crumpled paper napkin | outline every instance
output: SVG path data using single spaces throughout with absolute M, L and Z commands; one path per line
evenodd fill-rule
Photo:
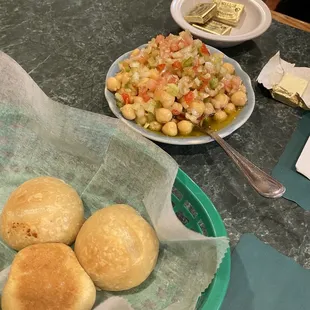
M 134 206 L 154 227 L 161 242 L 159 259 L 155 270 L 143 284 L 132 290 L 117 293 L 97 292 L 96 309 L 113 310 L 143 309 L 154 310 L 184 310 L 194 309 L 198 297 L 211 282 L 228 248 L 228 241 L 226 237 L 208 238 L 185 228 L 177 218 L 171 205 L 171 194 L 178 167 L 175 161 L 166 153 L 154 144 L 126 127 L 123 123 L 115 119 L 69 107 L 49 99 L 24 70 L 6 54 L 0 52 L 0 204 L 2 208 L 11 192 L 20 184 L 30 178 L 42 175 L 49 175 L 60 178 L 73 186 L 83 199 L 86 218 L 98 209 L 113 203 L 124 203 Z M 8 267 L 14 258 L 15 252 L 0 241 L 0 268 L 4 269 L 0 274 L 0 288 L 4 285 L 8 271 Z

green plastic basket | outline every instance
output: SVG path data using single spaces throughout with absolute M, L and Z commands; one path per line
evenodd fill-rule
M 174 185 L 174 188 L 172 196 L 172 203 L 175 211 L 178 217 L 187 228 L 208 236 L 213 237 L 227 236 L 226 229 L 220 216 L 213 204 L 202 190 L 191 179 L 186 173 L 179 169 Z M 212 282 L 205 292 L 203 292 L 197 303 L 196 310 L 219 310 L 226 294 L 230 278 L 230 265 L 231 261 L 230 252 L 228 250 Z

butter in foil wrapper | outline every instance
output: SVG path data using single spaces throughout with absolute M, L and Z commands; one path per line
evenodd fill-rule
M 239 23 L 241 16 L 244 10 L 244 5 L 239 3 L 232 2 L 223 0 L 214 0 L 213 2 L 218 5 L 217 6 L 217 10 L 215 15 L 213 19 L 220 22 L 224 23 L 228 25 L 235 26 Z
M 214 17 L 216 13 L 217 5 L 216 3 L 200 3 L 185 16 L 184 17 L 187 22 L 192 23 L 200 24 L 204 24 L 213 17 Z
M 271 94 L 274 99 L 290 106 L 294 107 L 298 107 L 302 108 L 306 110 L 310 110 L 307 106 L 304 101 L 301 97 L 308 85 L 308 81 L 307 81 L 286 72 L 282 79 L 278 84 L 274 85 L 271 90 Z
M 232 29 L 232 27 L 222 23 L 212 20 L 211 21 L 206 23 L 207 24 L 201 25 L 200 25 L 195 24 L 191 25 L 201 30 L 217 35 L 229 35 Z

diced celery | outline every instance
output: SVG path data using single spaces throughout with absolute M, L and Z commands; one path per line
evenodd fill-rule
M 155 109 L 157 106 L 157 102 L 155 100 L 151 99 L 150 99 L 145 106 L 145 109 L 146 111 L 154 114 Z
M 147 117 L 147 122 L 150 123 L 153 121 L 157 120 L 156 119 L 154 114 L 149 112 L 146 117 Z
M 122 63 L 124 68 L 126 72 L 130 72 L 130 67 L 128 63 L 126 62 L 124 62 Z
M 209 82 L 209 84 L 210 88 L 214 90 L 218 85 L 219 82 L 217 78 L 215 77 L 213 77 Z
M 185 67 L 189 67 L 193 65 L 193 57 L 190 57 L 188 58 L 182 62 L 182 66 Z
M 122 95 L 118 93 L 115 93 L 115 96 L 116 100 L 122 103 L 124 102 Z
M 116 99 L 116 104 L 118 108 L 121 108 L 125 105 L 123 103 L 117 100 Z
M 167 93 L 175 97 L 178 95 L 179 91 L 179 89 L 177 85 L 172 83 L 169 83 L 166 88 Z

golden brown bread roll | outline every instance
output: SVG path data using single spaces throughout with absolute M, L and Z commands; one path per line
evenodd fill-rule
M 76 191 L 70 186 L 61 180 L 53 177 L 39 177 L 30 180 L 22 184 L 14 191 L 13 191 L 4 207 L 0 221 L 1 226 L 0 231 L 2 239 L 11 247 L 18 250 L 32 244 L 47 242 L 59 242 L 67 244 L 73 243 L 80 228 L 84 221 L 84 213 L 82 201 Z
M 90 310 L 94 304 L 96 296 L 96 290 L 93 283 L 87 274 L 80 265 L 73 251 L 69 246 L 59 243 L 44 243 L 29 246 L 19 252 L 15 257 L 12 264 L 7 282 L 3 290 L 1 302 L 2 310 Z
M 150 274 L 156 265 L 159 249 L 159 242 L 155 232 L 151 226 L 131 207 L 127 205 L 113 205 L 97 211 L 84 223 L 77 237 L 75 245 L 75 252 L 80 263 L 85 270 L 94 282 L 96 286 L 103 290 L 112 291 L 117 291 L 126 290 L 140 285 Z

